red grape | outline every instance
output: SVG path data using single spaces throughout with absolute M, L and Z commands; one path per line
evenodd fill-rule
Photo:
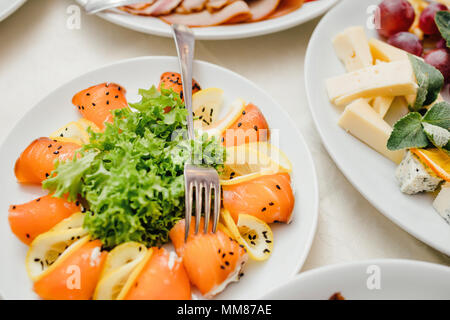
M 415 16 L 415 12 L 412 6 L 408 1 L 404 0 L 385 0 L 379 5 L 379 9 L 375 13 L 375 20 L 377 24 L 377 30 L 380 35 L 388 38 L 389 37 L 399 32 L 404 31 L 408 31 L 414 21 Z
M 415 55 L 420 56 L 422 55 L 423 49 L 422 43 L 421 43 L 419 38 L 414 34 L 407 32 L 399 32 L 389 38 L 388 41 L 389 44 Z
M 424 34 L 431 35 L 438 34 L 439 32 L 435 22 L 435 16 L 438 11 L 447 11 L 447 7 L 445 5 L 438 3 L 432 3 L 426 7 L 422 12 L 420 16 L 419 23 L 420 30 L 421 29 L 424 33 Z
M 438 42 L 437 40 L 436 47 L 436 48 L 441 49 L 446 49 L 447 47 L 447 43 L 445 39 L 441 38 Z
M 450 81 L 450 54 L 449 50 L 445 49 L 435 49 L 428 53 L 425 57 L 425 62 L 433 66 L 439 70 L 443 75 L 446 83 Z

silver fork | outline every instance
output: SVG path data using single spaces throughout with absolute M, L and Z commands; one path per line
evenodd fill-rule
M 204 207 L 205 218 L 204 219 L 204 233 L 207 233 L 209 224 L 211 207 L 211 193 L 214 192 L 214 209 L 212 218 L 213 222 L 212 230 L 215 234 L 220 215 L 220 186 L 219 177 L 217 171 L 211 168 L 200 167 L 193 164 L 187 163 L 184 168 L 185 190 L 185 242 L 188 238 L 191 220 L 193 199 L 195 188 L 195 205 L 196 209 L 195 222 L 195 234 L 198 234 L 200 225 L 202 209 Z M 177 49 L 180 64 L 184 99 L 185 105 L 188 112 L 187 119 L 188 137 L 190 141 L 194 140 L 194 132 L 192 102 L 192 67 L 194 54 L 195 38 L 192 31 L 187 26 L 174 24 L 172 28 Z M 202 204 L 203 196 L 203 192 L 205 195 L 205 200 Z
M 105 10 L 114 8 L 122 6 L 135 4 L 145 2 L 144 0 L 77 0 L 77 1 L 80 5 L 84 7 L 86 13 L 90 14 L 94 14 Z

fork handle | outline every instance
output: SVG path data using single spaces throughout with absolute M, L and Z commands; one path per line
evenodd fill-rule
M 185 106 L 188 112 L 187 118 L 188 138 L 194 141 L 193 109 L 192 111 L 192 68 L 195 45 L 195 38 L 193 33 L 187 26 L 175 24 L 172 27 L 176 45 L 180 64 L 184 99 Z

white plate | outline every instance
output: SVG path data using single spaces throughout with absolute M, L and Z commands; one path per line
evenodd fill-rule
M 221 26 L 193 28 L 196 38 L 206 40 L 215 40 L 243 38 L 267 34 L 287 29 L 308 21 L 317 17 L 325 12 L 333 6 L 339 0 L 318 0 L 313 2 L 304 4 L 301 8 L 284 16 L 277 18 L 254 23 L 240 24 Z M 127 28 L 146 33 L 168 37 L 172 37 L 170 26 L 158 18 L 138 16 L 125 13 L 107 12 L 97 14 L 104 19 Z
M 329 103 L 324 81 L 329 77 L 345 73 L 345 68 L 336 56 L 331 40 L 339 32 L 350 26 L 357 25 L 365 26 L 370 17 L 366 9 L 371 5 L 377 4 L 378 0 L 361 0 L 355 1 L 345 0 L 332 9 L 320 22 L 313 34 L 308 47 L 305 62 L 305 79 L 307 96 L 312 114 L 317 128 L 324 144 L 330 155 L 347 178 L 372 205 L 402 228 L 427 244 L 450 256 L 450 227 L 432 207 L 433 197 L 428 194 L 409 196 L 404 194 L 400 191 L 395 178 L 396 165 L 339 127 L 337 121 L 343 110 Z M 377 37 L 376 30 L 365 29 L 369 37 Z
M 7 18 L 8 16 L 14 12 L 27 1 L 25 0 L 1 0 L 0 3 L 0 21 L 1 21 Z
M 5 209 L 0 221 L 0 242 L 2 246 L 0 253 L 0 290 L 6 299 L 32 299 L 37 298 L 31 289 L 32 284 L 26 273 L 24 263 L 27 248 L 10 231 L 6 210 L 10 204 L 26 202 L 43 194 L 39 187 L 25 187 L 18 184 L 13 173 L 14 164 L 21 151 L 35 138 L 47 135 L 62 125 L 80 117 L 71 103 L 72 96 L 80 90 L 95 84 L 107 81 L 117 82 L 127 89 L 127 99 L 132 102 L 139 99 L 137 92 L 139 88 L 147 88 L 158 83 L 160 74 L 166 71 L 179 70 L 178 60 L 173 57 L 143 57 L 115 63 L 87 73 L 58 88 L 41 101 L 22 118 L 6 139 L 0 150 L 0 174 L 1 192 L 0 207 Z M 315 169 L 311 155 L 302 137 L 289 117 L 277 103 L 254 84 L 237 74 L 215 65 L 196 61 L 194 67 L 194 76 L 204 88 L 217 86 L 225 91 L 225 107 L 236 98 L 241 97 L 256 104 L 260 107 L 274 133 L 274 129 L 280 129 L 280 146 L 292 161 L 294 168 L 292 179 L 296 198 L 293 222 L 289 225 L 274 225 L 275 244 L 273 254 L 267 262 L 261 263 L 252 262 L 245 268 L 245 275 L 240 282 L 230 286 L 218 298 L 229 299 L 252 299 L 271 289 L 294 276 L 301 268 L 309 251 L 315 233 L 318 214 L 318 190 Z
M 450 268 L 440 265 L 410 260 L 372 260 L 328 266 L 302 273 L 293 280 L 266 294 L 262 299 L 320 300 L 329 299 L 332 294 L 339 292 L 348 300 L 422 300 L 426 299 L 445 300 L 450 300 Z

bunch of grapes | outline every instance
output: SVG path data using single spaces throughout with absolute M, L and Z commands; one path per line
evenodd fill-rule
M 413 24 L 416 15 L 413 6 L 406 0 L 384 0 L 379 6 L 379 10 L 376 11 L 377 31 L 383 37 L 387 38 L 388 43 L 415 55 L 423 57 L 427 63 L 432 65 L 441 71 L 447 83 L 450 82 L 450 51 L 440 33 L 435 21 L 435 16 L 438 11 L 448 11 L 448 7 L 443 4 L 432 2 L 421 13 L 419 19 L 419 27 L 427 39 L 435 39 L 435 47 L 431 50 L 424 50 L 423 43 L 416 34 L 408 32 Z

